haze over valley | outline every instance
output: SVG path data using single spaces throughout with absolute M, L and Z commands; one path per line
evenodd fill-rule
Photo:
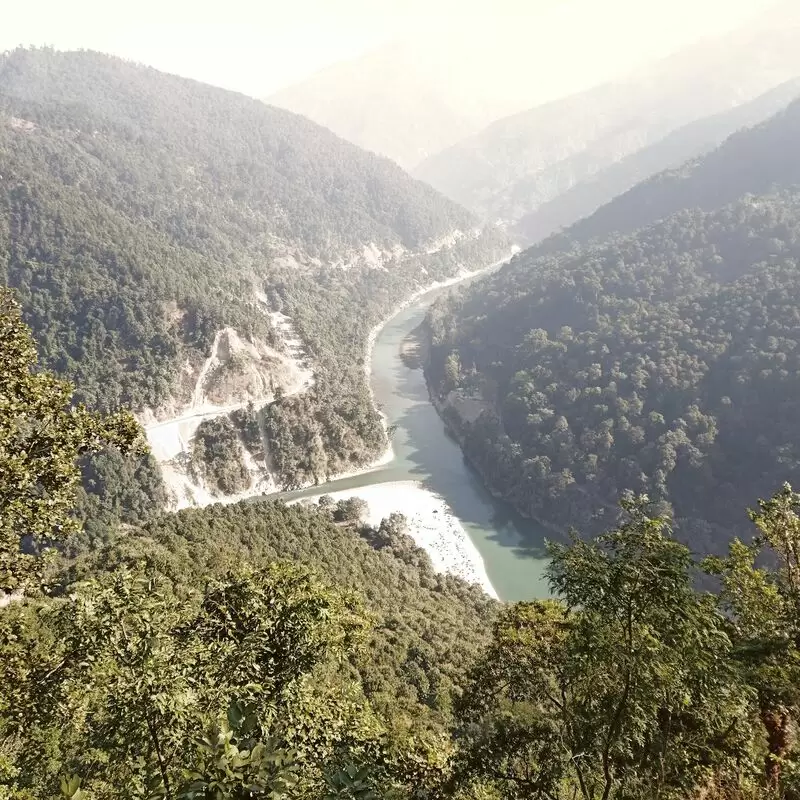
M 68 5 L 36 0 L 10 12 L 0 38 L 0 800 L 519 800 L 791 800 L 800 797 L 800 493 L 800 169 L 800 6 L 784 0 L 564 1 L 343 0 L 339 3 L 143 3 L 128 15 L 91 0 Z

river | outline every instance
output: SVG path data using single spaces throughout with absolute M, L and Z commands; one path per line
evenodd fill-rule
M 449 435 L 430 400 L 421 367 L 410 367 L 401 357 L 401 345 L 423 321 L 427 309 L 438 295 L 448 290 L 439 288 L 420 296 L 415 302 L 392 317 L 379 332 L 371 355 L 371 381 L 376 402 L 385 414 L 389 425 L 395 427 L 392 443 L 394 456 L 390 462 L 369 472 L 283 495 L 287 500 L 333 492 L 355 489 L 376 484 L 403 481 L 419 481 L 425 489 L 443 497 L 480 553 L 490 580 L 500 598 L 506 601 L 527 600 L 550 596 L 543 576 L 547 561 L 543 545 L 545 534 L 541 527 L 520 517 L 507 504 L 492 497 L 474 471 L 465 463 L 459 446 Z

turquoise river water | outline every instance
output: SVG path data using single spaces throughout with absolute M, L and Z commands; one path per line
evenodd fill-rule
M 458 445 L 447 432 L 436 410 L 430 401 L 422 369 L 409 367 L 401 356 L 401 344 L 422 323 L 427 309 L 437 296 L 448 289 L 440 288 L 428 292 L 391 318 L 378 333 L 371 356 L 371 380 L 376 402 L 386 416 L 388 424 L 395 427 L 392 442 L 394 457 L 390 463 L 365 473 L 282 495 L 286 499 L 352 489 L 380 483 L 413 480 L 444 498 L 467 532 L 483 558 L 488 575 L 499 597 L 506 601 L 541 598 L 549 595 L 543 575 L 547 562 L 543 546 L 545 533 L 536 523 L 523 519 L 505 503 L 496 499 L 486 490 L 477 474 L 466 463 Z

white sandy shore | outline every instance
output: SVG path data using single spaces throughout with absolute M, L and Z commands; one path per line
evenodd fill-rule
M 369 509 L 365 522 L 376 527 L 394 512 L 401 512 L 409 522 L 409 533 L 418 545 L 428 553 L 435 569 L 439 572 L 448 573 L 480 586 L 490 596 L 498 598 L 487 574 L 480 554 L 461 524 L 442 497 L 424 488 L 416 481 L 375 484 L 350 490 L 327 493 L 336 501 L 358 496 L 367 502 Z M 303 498 L 294 502 L 315 501 L 326 492 L 316 496 Z

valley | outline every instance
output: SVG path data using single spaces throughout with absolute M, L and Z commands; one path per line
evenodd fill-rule
M 290 492 L 279 492 L 267 463 L 248 459 L 251 485 L 243 491 L 228 493 L 210 490 L 188 468 L 193 438 L 201 422 L 223 417 L 253 401 L 252 397 L 223 406 L 209 405 L 203 388 L 212 364 L 217 363 L 220 335 L 197 381 L 193 405 L 176 416 L 145 426 L 152 452 L 160 464 L 168 491 L 173 495 L 172 508 L 202 507 L 215 503 L 229 504 L 256 497 L 276 497 L 291 502 L 309 502 L 327 494 L 338 500 L 356 496 L 366 500 L 370 509 L 365 520 L 376 527 L 394 511 L 407 516 L 410 536 L 429 554 L 436 569 L 482 586 L 489 594 L 511 600 L 548 596 L 542 575 L 547 562 L 543 555 L 542 530 L 487 493 L 465 464 L 458 445 L 445 434 L 444 426 L 430 402 L 420 363 L 410 366 L 402 348 L 419 328 L 430 305 L 449 288 L 467 284 L 498 269 L 505 261 L 427 287 L 407 299 L 368 334 L 366 367 L 373 398 L 392 434 L 385 452 L 363 468 Z M 281 315 L 282 332 L 295 367 L 292 382 L 283 389 L 283 398 L 309 390 L 314 380 L 301 344 L 287 317 Z M 262 396 L 259 403 L 269 403 L 273 398 Z
M 290 4 L 282 11 L 207 9 L 164 28 L 166 14 L 124 26 L 132 48 L 90 49 L 106 22 L 85 19 L 78 0 L 69 10 L 80 46 L 24 46 L 14 37 L 0 53 L 0 800 L 800 800 L 800 492 L 800 334 L 800 8 L 794 0 L 617 0 L 446 7 L 446 3 Z
M 402 346 L 420 326 L 429 306 L 448 289 L 440 287 L 423 294 L 380 326 L 369 359 L 373 396 L 388 425 L 392 427 L 390 458 L 364 472 L 277 496 L 290 502 L 330 495 L 337 499 L 354 496 L 365 498 L 370 506 L 370 522 L 376 524 L 391 511 L 403 513 L 409 519 L 409 531 L 420 546 L 429 551 L 434 564 L 471 582 L 477 582 L 506 600 L 527 599 L 549 595 L 542 573 L 547 563 L 543 547 L 543 529 L 515 514 L 507 504 L 492 497 L 476 474 L 467 466 L 457 443 L 449 437 L 430 399 L 421 366 L 410 367 L 402 357 Z M 462 280 L 468 283 L 475 275 Z

